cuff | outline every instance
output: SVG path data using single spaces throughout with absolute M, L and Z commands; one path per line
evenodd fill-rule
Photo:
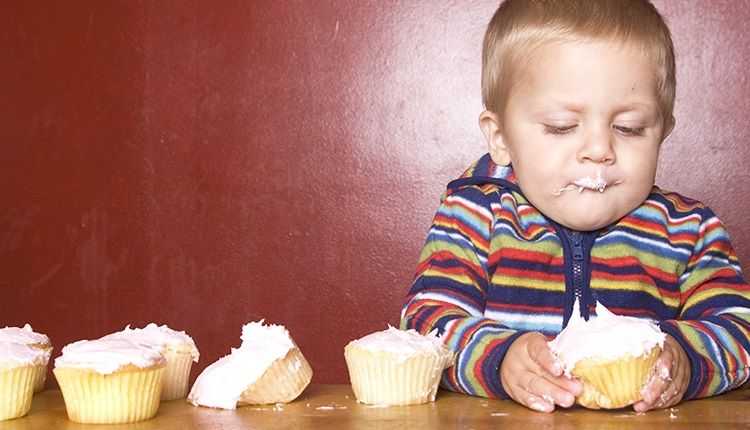
M 526 333 L 525 331 L 518 331 L 504 340 L 503 342 L 495 346 L 492 350 L 488 351 L 488 356 L 481 362 L 481 372 L 484 380 L 486 381 L 490 396 L 502 399 L 509 399 L 510 397 L 505 390 L 503 386 L 500 374 L 500 367 L 508 350 L 514 341 L 520 336 Z
M 680 345 L 686 353 L 690 362 L 691 375 L 689 385 L 682 400 L 689 400 L 698 397 L 703 390 L 704 381 L 702 376 L 707 374 L 707 370 L 702 356 L 698 353 L 694 349 L 684 336 L 679 328 L 679 322 L 674 320 L 668 320 L 659 322 L 661 330 L 675 339 Z

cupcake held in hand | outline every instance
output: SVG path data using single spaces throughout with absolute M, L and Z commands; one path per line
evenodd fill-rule
M 148 419 L 155 415 L 159 407 L 163 375 L 166 364 L 164 357 L 155 349 L 124 339 L 100 339 L 91 341 L 83 340 L 65 346 L 62 351 L 62 355 L 55 360 L 55 367 L 53 371 L 61 389 L 69 419 L 81 423 L 130 423 Z
M 583 384 L 583 392 L 576 399 L 576 403 L 591 409 L 614 409 L 631 405 L 642 399 L 641 390 L 646 384 L 654 371 L 654 366 L 662 350 L 666 336 L 653 321 L 631 317 L 615 315 L 599 302 L 596 306 L 596 315 L 586 321 L 581 317 L 578 303 L 576 300 L 570 321 L 563 331 L 549 343 L 550 349 L 560 361 L 566 374 L 578 378 Z
M 175 331 L 164 325 L 158 326 L 152 322 L 142 329 L 131 329 L 129 325 L 122 331 L 105 336 L 101 339 L 127 339 L 139 344 L 154 348 L 164 356 L 166 363 L 161 400 L 167 401 L 186 397 L 189 386 L 189 378 L 192 362 L 199 362 L 199 352 L 192 338 L 183 331 Z
M 454 363 L 454 355 L 438 337 L 432 334 L 425 336 L 413 330 L 403 331 L 390 326 L 387 330 L 372 333 L 349 343 L 345 348 L 345 357 L 353 390 L 358 401 L 362 403 L 377 405 L 406 405 L 426 403 L 435 400 L 439 382 L 443 371 Z

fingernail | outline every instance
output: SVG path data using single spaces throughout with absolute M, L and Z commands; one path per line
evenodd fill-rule
M 533 402 L 528 406 L 533 409 L 537 411 L 543 412 L 547 412 L 551 411 L 551 404 L 544 402 Z

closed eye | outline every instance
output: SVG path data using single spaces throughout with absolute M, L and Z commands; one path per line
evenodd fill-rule
M 625 136 L 644 136 L 645 127 L 628 127 L 616 125 L 613 125 L 613 127 L 616 131 Z
M 570 133 L 577 127 L 577 124 L 566 126 L 558 126 L 546 124 L 543 124 L 544 128 L 544 133 L 547 134 L 562 135 Z

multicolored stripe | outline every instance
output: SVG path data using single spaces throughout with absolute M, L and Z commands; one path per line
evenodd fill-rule
M 457 363 L 445 371 L 441 385 L 451 390 L 484 397 L 506 398 L 498 370 L 505 353 L 516 336 L 535 330 L 551 338 L 562 330 L 566 305 L 572 301 L 566 294 L 564 249 L 555 227 L 526 200 L 515 184 L 512 168 L 495 165 L 486 154 L 448 189 L 437 212 L 419 260 L 416 276 L 402 311 L 401 326 L 427 333 L 437 328 L 457 355 Z M 743 278 L 739 263 L 721 221 L 702 203 L 654 187 L 648 199 L 628 216 L 598 234 L 591 249 L 589 290 L 593 297 L 618 314 L 653 319 L 682 345 L 691 360 L 692 375 L 686 398 L 710 396 L 741 386 L 750 376 L 750 288 Z

